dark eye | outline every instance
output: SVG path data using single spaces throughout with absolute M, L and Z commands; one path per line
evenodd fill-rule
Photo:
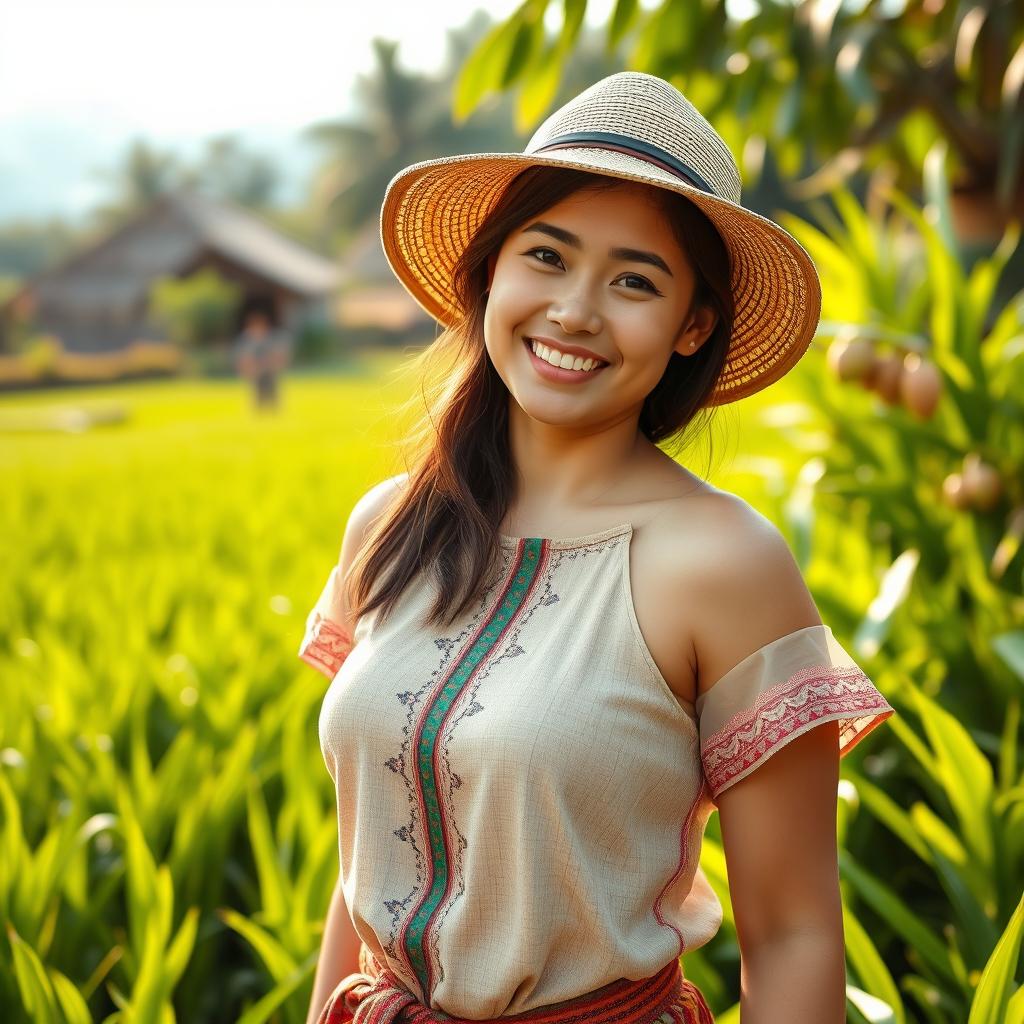
M 627 282 L 627 287 L 650 291 L 655 294 L 661 294 L 650 281 L 640 275 L 632 274 L 625 274 L 620 277 L 618 281 Z M 628 284 L 628 282 L 635 282 L 635 284 Z
M 553 266 L 557 266 L 561 265 L 561 258 L 557 252 L 547 247 L 539 246 L 529 250 L 523 255 L 529 255 L 533 256 L 540 262 Z M 553 260 L 547 258 L 553 256 Z

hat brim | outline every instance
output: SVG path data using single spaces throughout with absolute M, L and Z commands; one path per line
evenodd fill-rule
M 736 314 L 726 363 L 707 405 L 725 404 L 754 393 L 781 378 L 800 360 L 815 332 L 820 315 L 821 289 L 817 271 L 807 251 L 782 226 L 738 204 L 691 186 L 660 166 L 613 150 L 582 146 L 549 153 L 486 153 L 446 157 L 415 163 L 397 174 L 388 186 L 381 211 L 380 227 L 383 250 L 397 278 L 422 308 L 444 326 L 452 326 L 463 315 L 453 288 L 453 270 L 471 239 L 515 176 L 533 165 L 577 169 L 679 192 L 696 204 L 715 226 L 729 251 Z

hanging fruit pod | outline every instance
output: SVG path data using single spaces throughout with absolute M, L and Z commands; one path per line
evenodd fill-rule
M 900 397 L 904 405 L 912 415 L 921 420 L 930 419 L 935 411 L 943 390 L 943 381 L 941 373 L 936 365 L 916 352 L 909 352 L 904 358 L 899 383 Z
M 962 473 L 964 490 L 972 508 L 982 511 L 988 511 L 997 505 L 1002 493 L 1002 481 L 998 472 L 994 467 L 983 461 L 979 453 L 971 452 L 964 457 Z
M 948 506 L 956 509 L 963 510 L 970 507 L 969 500 L 964 488 L 963 476 L 958 473 L 950 473 L 943 481 L 942 487 L 943 499 Z
M 828 348 L 827 357 L 828 366 L 838 379 L 844 381 L 863 381 L 871 370 L 875 360 L 875 351 L 873 343 L 866 339 L 855 336 L 848 336 L 835 339 Z
M 879 395 L 887 405 L 896 405 L 900 402 L 901 381 L 903 370 L 903 352 L 892 352 L 877 356 L 868 386 Z

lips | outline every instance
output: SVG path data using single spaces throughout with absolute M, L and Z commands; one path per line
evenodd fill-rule
M 536 341 L 547 348 L 576 357 L 593 359 L 595 363 L 595 369 L 609 365 L 609 361 L 589 350 L 576 345 L 562 345 L 545 338 L 536 338 L 529 336 L 523 336 L 524 345 L 532 352 L 531 342 Z

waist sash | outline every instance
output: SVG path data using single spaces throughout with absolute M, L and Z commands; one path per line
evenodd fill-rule
M 678 960 L 673 960 L 652 977 L 638 980 L 620 979 L 579 997 L 513 1015 L 493 1018 L 496 1024 L 571 1024 L 652 1024 L 660 1020 L 677 1024 L 714 1024 L 711 1012 L 698 988 L 684 977 Z M 385 965 L 381 964 L 364 943 L 359 954 L 360 972 L 349 975 L 338 984 L 318 1018 L 317 1024 L 475 1024 L 480 1021 L 454 1017 L 422 1004 Z

